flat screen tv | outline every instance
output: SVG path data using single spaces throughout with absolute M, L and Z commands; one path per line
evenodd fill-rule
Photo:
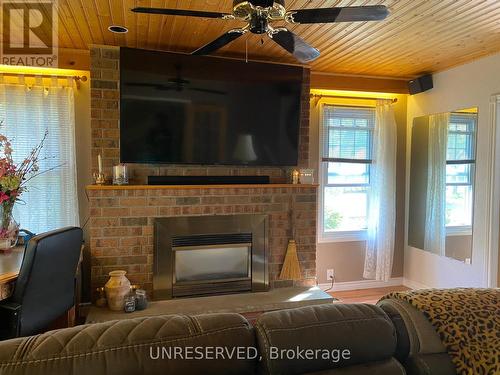
M 282 166 L 297 165 L 303 67 L 197 56 L 124 48 L 120 49 L 120 158 L 123 163 L 157 163 L 180 164 Z

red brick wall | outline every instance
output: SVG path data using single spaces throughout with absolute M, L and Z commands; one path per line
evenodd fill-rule
M 119 48 L 108 46 L 96 46 L 91 48 L 91 116 L 92 138 L 92 172 L 97 171 L 97 155 L 101 153 L 105 173 L 110 180 L 112 172 L 112 166 L 119 163 Z M 148 175 L 269 175 L 274 183 L 285 183 L 289 177 L 289 171 L 284 168 L 229 167 L 203 166 L 192 166 L 141 164 L 130 164 L 129 168 L 133 183 L 144 184 Z M 309 69 L 305 69 L 302 102 L 299 147 L 299 167 L 305 168 L 309 167 L 309 107 L 310 73 Z
M 294 286 L 292 280 L 278 280 L 288 241 L 292 236 L 291 221 L 294 226 L 302 277 L 295 285 L 315 285 L 316 276 L 316 210 L 317 190 L 316 186 L 288 186 L 290 187 L 240 188 L 195 188 L 179 189 L 175 188 L 141 189 L 141 188 L 126 190 L 118 188 L 109 189 L 89 190 L 91 219 L 89 224 L 91 241 L 92 287 L 102 286 L 107 281 L 109 272 L 118 269 L 125 269 L 132 283 L 137 283 L 152 291 L 153 243 L 153 225 L 155 217 L 252 213 L 269 214 L 269 246 L 268 257 L 271 287 Z M 290 207 L 293 207 L 293 221 L 290 216 Z

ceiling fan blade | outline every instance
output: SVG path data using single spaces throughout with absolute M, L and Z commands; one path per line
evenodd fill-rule
M 154 8 L 148 7 L 137 7 L 130 10 L 137 13 L 158 14 L 163 15 L 186 16 L 194 17 L 213 18 L 220 18 L 231 17 L 231 15 L 226 13 L 213 12 L 199 11 L 186 10 L 178 9 Z
M 388 16 L 389 12 L 386 6 L 380 5 L 374 6 L 341 7 L 313 9 L 307 9 L 295 10 L 287 13 L 287 19 L 294 23 L 306 24 L 321 23 L 344 22 L 371 21 L 377 21 L 385 19 Z
M 320 53 L 317 49 L 311 46 L 298 36 L 295 34 L 287 30 L 283 30 L 276 33 L 277 34 L 272 35 L 272 39 L 278 44 L 293 55 L 299 62 L 306 63 L 312 61 L 319 57 Z
M 203 46 L 191 53 L 193 55 L 207 55 L 212 53 L 230 43 L 238 38 L 244 34 L 244 32 L 240 30 L 230 30 L 213 41 Z

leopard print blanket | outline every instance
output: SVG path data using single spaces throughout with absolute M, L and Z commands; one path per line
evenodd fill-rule
M 500 289 L 455 288 L 457 289 L 432 289 L 414 290 L 402 292 L 392 292 L 381 299 L 396 299 L 406 301 L 424 313 L 437 331 L 451 358 L 456 367 L 458 375 L 500 375 Z

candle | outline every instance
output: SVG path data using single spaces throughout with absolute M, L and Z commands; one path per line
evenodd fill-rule
M 101 174 L 102 174 L 102 159 L 100 153 L 98 156 L 98 173 Z
M 299 172 L 298 170 L 294 170 L 292 173 L 292 183 L 295 184 L 299 184 Z

